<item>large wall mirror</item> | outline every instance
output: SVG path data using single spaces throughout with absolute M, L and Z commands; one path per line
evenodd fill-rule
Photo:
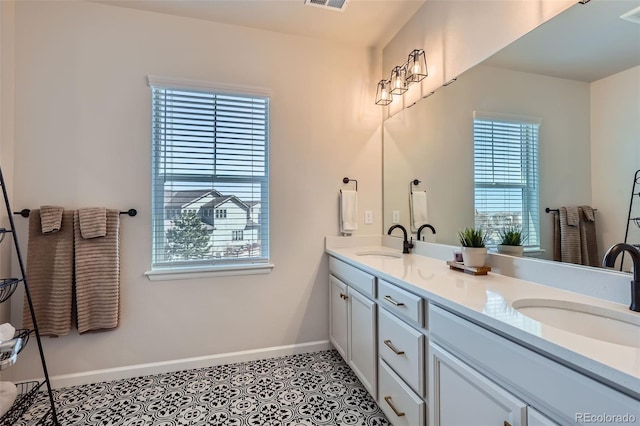
M 640 6 L 640 0 L 593 0 L 586 4 L 576 4 L 478 65 L 460 75 L 455 81 L 386 120 L 383 135 L 383 185 L 384 231 L 397 221 L 410 230 L 409 195 L 411 189 L 426 191 L 428 222 L 436 228 L 436 236 L 428 230 L 422 233 L 425 241 L 458 245 L 457 231 L 466 226 L 474 226 L 474 114 L 510 117 L 539 122 L 538 168 L 539 172 L 539 225 L 535 231 L 541 249 L 531 255 L 551 260 L 553 251 L 553 214 L 545 213 L 545 208 L 557 209 L 564 206 L 590 205 L 597 209 L 596 226 L 599 257 L 611 245 L 624 239 L 634 173 L 640 166 L 640 23 L 621 19 L 622 15 Z M 631 229 L 629 239 L 640 244 L 640 229 Z M 636 207 L 640 213 L 640 195 Z M 411 182 L 415 179 L 421 182 L 416 186 Z M 634 19 L 640 19 L 640 8 Z

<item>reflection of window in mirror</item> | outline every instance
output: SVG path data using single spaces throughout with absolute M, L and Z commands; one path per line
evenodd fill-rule
M 493 247 L 500 243 L 499 232 L 509 227 L 516 227 L 522 229 L 524 238 L 523 245 L 532 248 L 540 248 L 539 231 L 540 227 L 538 153 L 540 120 L 532 117 L 523 117 L 500 114 L 474 112 L 474 192 L 475 226 L 483 228 L 489 235 L 486 246 Z

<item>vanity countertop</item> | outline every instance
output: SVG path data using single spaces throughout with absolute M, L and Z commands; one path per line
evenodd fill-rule
M 546 356 L 584 372 L 636 398 L 640 398 L 640 348 L 606 342 L 576 334 L 531 319 L 513 308 L 512 303 L 520 299 L 551 299 L 571 303 L 579 303 L 637 316 L 640 322 L 640 313 L 631 312 L 627 306 L 588 296 L 490 272 L 484 276 L 475 276 L 450 269 L 445 261 L 416 254 L 404 254 L 400 258 L 377 256 L 363 256 L 356 253 L 384 251 L 401 252 L 385 247 L 376 245 L 335 248 L 327 247 L 326 252 L 335 257 L 427 299 Z

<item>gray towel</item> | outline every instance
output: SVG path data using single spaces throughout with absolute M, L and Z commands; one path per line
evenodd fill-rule
M 594 209 L 589 206 L 579 206 L 581 220 L 579 225 L 580 231 L 582 265 L 599 267 L 600 265 L 600 259 L 598 255 L 598 247 L 597 242 L 595 216 Z
M 30 212 L 28 249 L 26 271 L 26 276 L 38 324 L 40 334 L 52 336 L 66 335 L 70 332 L 72 319 L 73 259 L 73 211 L 63 211 L 59 232 L 43 234 L 39 209 L 35 209 Z M 25 295 L 23 310 L 23 328 L 34 328 L 27 300 Z
M 119 316 L 119 271 L 119 211 L 109 209 L 106 213 L 106 233 L 105 237 L 87 239 L 82 237 L 80 230 L 79 212 L 75 211 L 74 220 L 76 301 L 77 313 L 77 326 L 80 333 L 103 330 L 112 329 L 118 326 Z
M 578 226 L 572 225 L 569 222 L 574 218 L 570 218 L 569 209 L 565 207 L 559 208 L 560 226 L 560 259 L 562 262 L 566 262 L 578 264 L 582 264 L 581 246 L 580 235 L 580 230 Z
M 568 226 L 579 226 L 580 216 L 579 208 L 577 207 L 566 207 L 566 222 Z
M 63 212 L 63 207 L 53 206 L 40 206 L 40 217 L 42 233 L 46 234 L 51 233 L 57 232 L 61 229 Z
M 79 216 L 79 223 L 81 236 L 86 239 L 101 237 L 106 236 L 107 232 L 106 207 L 93 207 L 91 208 L 82 208 L 78 210 Z

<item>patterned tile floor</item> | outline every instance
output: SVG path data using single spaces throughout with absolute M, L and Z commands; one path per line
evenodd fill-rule
M 132 426 L 155 425 L 278 426 L 343 425 L 376 426 L 391 425 L 354 374 L 335 350 L 313 353 L 164 374 L 65 388 L 55 391 L 55 400 L 60 423 L 65 426 L 121 425 Z M 16 426 L 35 425 L 48 408 L 48 399 L 42 393 Z

